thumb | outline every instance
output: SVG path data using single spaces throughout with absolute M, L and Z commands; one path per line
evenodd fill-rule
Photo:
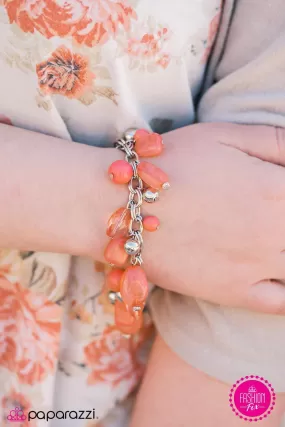
M 219 143 L 236 148 L 250 155 L 265 161 L 280 165 L 285 166 L 285 129 L 279 127 L 255 125 L 220 124 L 215 124 L 218 128 L 217 134 Z
M 285 285 L 281 282 L 273 280 L 265 280 L 254 284 L 250 287 L 243 303 L 243 308 L 251 310 L 270 314 L 281 315 L 285 315 Z

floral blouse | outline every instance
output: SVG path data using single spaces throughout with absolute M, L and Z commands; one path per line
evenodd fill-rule
M 205 67 L 218 28 L 222 0 L 0 0 L 0 122 L 82 143 L 107 147 L 128 127 L 144 127 L 160 133 L 194 122 L 194 104 L 202 83 Z M 10 249 L 0 251 L 0 414 L 1 426 L 10 426 L 10 414 L 21 413 L 24 417 L 17 425 L 24 427 L 48 426 L 57 427 L 126 426 L 127 404 L 120 405 L 136 386 L 142 373 L 146 358 L 145 342 L 150 342 L 151 320 L 146 316 L 146 325 L 139 335 L 128 339 L 117 331 L 113 323 L 113 310 L 104 291 L 104 266 L 89 259 L 60 254 L 23 252 Z M 45 420 L 47 411 L 93 411 L 97 415 L 90 418 L 56 419 Z M 28 411 L 36 411 L 38 418 L 28 421 Z

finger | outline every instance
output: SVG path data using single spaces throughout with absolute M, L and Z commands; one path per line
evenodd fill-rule
M 285 282 L 285 251 L 281 249 L 281 252 L 277 255 L 275 255 L 269 258 L 268 259 L 266 263 L 266 273 L 267 277 L 273 278 L 282 283 Z M 284 235 L 283 238 L 279 240 L 283 242 L 279 244 L 284 246 Z M 279 231 L 280 233 L 280 228 Z
M 265 280 L 254 284 L 248 288 L 247 293 L 244 298 L 242 302 L 242 308 L 265 313 L 279 315 L 285 315 L 285 285 L 281 282 L 270 280 Z
M 219 139 L 218 142 L 238 149 L 250 155 L 269 162 L 280 165 L 285 166 L 285 129 L 271 126 L 249 125 L 223 124 L 214 124 L 217 126 Z

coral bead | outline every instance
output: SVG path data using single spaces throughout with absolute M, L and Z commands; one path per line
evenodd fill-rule
M 106 233 L 109 237 L 122 236 L 127 236 L 128 234 L 128 228 L 130 223 L 131 217 L 130 210 L 129 210 L 125 208 L 120 208 L 114 212 L 109 219 Z
M 124 273 L 123 270 L 121 270 L 117 268 L 116 268 L 112 270 L 106 275 L 106 285 L 108 289 L 114 292 L 119 292 L 120 290 L 120 284 L 123 273 Z
M 142 314 L 135 316 L 130 313 L 123 302 L 117 300 L 115 303 L 115 323 L 118 328 L 122 333 L 127 334 L 134 334 L 139 331 L 142 326 L 143 321 L 143 317 Z
M 144 157 L 153 157 L 157 156 L 161 154 L 163 150 L 163 141 L 161 135 L 154 133 L 150 133 L 145 130 L 137 130 L 134 137 L 135 139 L 135 150 L 139 156 Z
M 133 174 L 133 170 L 132 167 L 127 161 L 123 160 L 117 160 L 111 164 L 108 170 L 108 173 L 113 182 L 117 184 L 124 184 L 128 183 L 131 179 Z
M 135 143 L 137 142 L 139 138 L 142 138 L 151 134 L 150 133 L 148 130 L 144 129 L 136 129 L 135 134 L 134 132 L 134 137 Z
M 140 178 L 149 186 L 157 190 L 163 189 L 168 182 L 168 177 L 166 173 L 156 166 L 148 162 L 143 161 L 139 164 L 137 168 Z
M 148 284 L 146 276 L 141 266 L 129 266 L 125 271 L 123 275 L 121 280 L 120 291 L 122 298 L 127 307 L 130 312 L 134 312 L 134 307 L 139 308 L 142 310 L 145 304 L 147 298 L 148 292 Z
M 159 219 L 155 216 L 148 216 L 143 219 L 143 225 L 144 229 L 151 232 L 156 231 L 159 227 L 160 223 Z
M 126 240 L 126 238 L 120 237 L 110 240 L 105 250 L 104 255 L 105 258 L 107 262 L 111 264 L 119 267 L 123 267 L 126 263 L 128 258 L 128 254 L 125 251 L 124 247 Z

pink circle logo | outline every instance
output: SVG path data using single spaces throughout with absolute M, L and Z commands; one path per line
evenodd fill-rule
M 242 419 L 249 422 L 262 420 L 270 414 L 274 408 L 276 397 L 273 387 L 269 382 L 262 377 L 251 375 L 240 379 L 235 383 L 230 391 L 229 398 L 230 406 L 235 414 Z
M 26 417 L 24 413 L 21 408 L 17 407 L 15 407 L 15 409 L 10 411 L 8 417 L 7 415 L 7 420 L 11 421 L 12 422 L 26 421 Z

